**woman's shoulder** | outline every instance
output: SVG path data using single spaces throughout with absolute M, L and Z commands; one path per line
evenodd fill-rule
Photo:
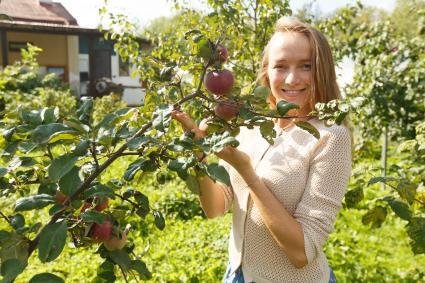
M 335 124 L 331 125 L 326 125 L 324 121 L 321 121 L 316 118 L 313 119 L 309 121 L 319 132 L 321 138 L 337 138 L 351 140 L 351 130 L 346 126 L 342 124 L 340 125 Z

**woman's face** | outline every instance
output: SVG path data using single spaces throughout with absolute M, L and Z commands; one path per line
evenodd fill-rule
M 311 63 L 311 47 L 308 39 L 304 34 L 293 32 L 281 32 L 274 35 L 271 40 L 269 47 L 269 57 L 267 73 L 270 84 L 271 91 L 277 103 L 281 100 L 285 100 L 300 105 L 299 115 L 306 115 L 311 111 L 310 104 L 312 68 Z

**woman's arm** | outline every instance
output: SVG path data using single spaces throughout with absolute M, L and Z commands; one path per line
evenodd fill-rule
M 214 181 L 206 175 L 198 179 L 200 187 L 200 193 L 199 197 L 202 209 L 208 218 L 214 218 L 223 215 L 225 212 L 226 195 L 224 191 L 231 189 L 223 187 L 225 185 Z M 186 113 L 177 111 L 173 111 L 171 115 L 175 119 L 181 123 L 184 129 L 193 132 L 195 135 L 194 140 L 199 139 L 205 136 L 205 129 L 199 128 L 193 120 Z
M 245 181 L 249 186 L 250 194 L 256 206 L 259 210 L 265 224 L 278 245 L 285 253 L 293 265 L 298 268 L 304 267 L 307 263 L 307 259 L 304 246 L 304 235 L 300 224 L 285 208 L 275 196 L 260 179 L 252 167 L 250 163 L 242 167 L 236 168 Z

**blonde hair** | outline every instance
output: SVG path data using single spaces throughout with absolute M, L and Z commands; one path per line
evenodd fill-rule
M 331 49 L 327 40 L 323 34 L 309 25 L 309 24 L 304 23 L 295 18 L 282 17 L 277 22 L 273 36 L 282 32 L 291 32 L 300 33 L 306 36 L 310 43 L 312 55 L 312 81 L 311 93 L 312 95 L 310 102 L 310 110 L 314 110 L 314 105 L 318 102 L 326 103 L 334 99 L 340 99 L 341 97 L 338 85 L 337 84 L 334 64 Z M 269 57 L 270 41 L 269 41 L 264 50 L 258 77 L 258 81 L 260 85 L 270 88 L 269 79 L 267 73 Z M 270 108 L 276 108 L 276 101 L 273 95 L 269 95 Z

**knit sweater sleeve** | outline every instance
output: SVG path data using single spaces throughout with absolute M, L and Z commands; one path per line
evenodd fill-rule
M 342 126 L 334 126 L 321 133 L 322 136 L 313 149 L 310 158 L 310 166 L 309 173 L 304 193 L 295 210 L 294 216 L 301 224 L 304 236 L 305 252 L 308 262 L 314 261 L 328 238 L 329 234 L 333 231 L 337 213 L 341 209 L 341 204 L 351 172 L 351 137 L 348 129 Z

